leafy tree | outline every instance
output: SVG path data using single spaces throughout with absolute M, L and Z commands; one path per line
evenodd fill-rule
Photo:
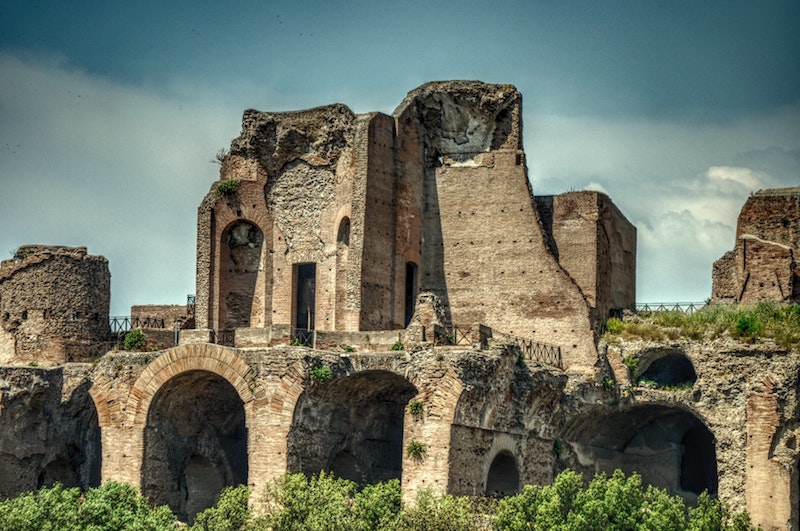
M 197 515 L 191 530 L 196 531 L 236 531 L 248 529 L 252 516 L 248 506 L 249 490 L 244 484 L 236 487 L 227 487 L 220 493 L 218 501 L 214 506 L 203 511 Z

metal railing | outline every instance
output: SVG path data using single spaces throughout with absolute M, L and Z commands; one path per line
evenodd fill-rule
M 687 315 L 691 315 L 697 311 L 707 306 L 707 302 L 672 302 L 668 303 L 636 303 L 635 308 L 635 312 L 638 314 L 671 311 L 683 313 Z
M 526 359 L 540 362 L 557 368 L 563 371 L 563 360 L 560 346 L 541 343 L 522 338 L 513 338 L 515 342 Z
M 235 330 L 230 329 L 228 330 L 211 330 L 211 342 L 218 345 L 227 346 L 233 347 L 235 338 Z
M 132 318 L 128 316 L 111 316 L 109 319 L 109 324 L 112 335 L 127 333 L 133 329 L 138 328 L 144 328 L 165 329 L 165 320 L 151 317 L 141 318 Z

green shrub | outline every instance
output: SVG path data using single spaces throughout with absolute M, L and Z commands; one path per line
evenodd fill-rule
M 335 477 L 328 473 L 322 472 L 317 476 L 308 478 L 303 474 L 286 474 L 268 485 L 262 503 L 264 510 L 264 521 L 269 529 L 276 531 L 293 530 L 326 531 L 333 529 L 356 529 L 356 514 L 351 509 L 356 491 L 356 484 L 351 481 Z
M 313 368 L 311 372 L 311 376 L 313 380 L 319 383 L 326 383 L 332 379 L 332 372 L 330 367 L 324 366 L 318 366 Z
M 235 179 L 225 180 L 218 183 L 215 188 L 215 192 L 217 196 L 223 196 L 228 197 L 234 195 L 237 191 L 240 185 L 240 181 Z
M 471 506 L 470 500 L 466 497 L 456 497 L 448 494 L 437 495 L 426 489 L 418 493 L 414 506 L 404 508 L 400 524 L 397 529 L 410 531 L 414 530 L 435 531 L 468 531 L 476 528 L 475 516 Z
M 146 337 L 144 333 L 141 329 L 137 328 L 137 329 L 132 330 L 125 335 L 124 342 L 124 349 L 128 351 L 144 351 L 146 344 Z
M 128 529 L 136 529 L 156 531 L 176 529 L 176 523 L 173 513 L 165 506 L 151 508 L 147 500 L 138 494 L 134 488 L 129 485 L 115 482 L 107 482 L 100 487 L 91 489 L 83 496 L 77 488 L 64 489 L 59 483 L 50 488 L 45 487 L 34 493 L 26 493 L 15 498 L 0 502 L 0 529 L 20 531 L 38 531 L 87 530 L 98 531 Z
M 404 345 L 401 341 L 397 341 L 391 346 L 391 350 L 394 351 L 399 351 L 404 350 Z
M 606 327 L 606 331 L 611 334 L 620 334 L 624 328 L 624 324 L 622 320 L 618 318 L 613 317 L 607 320 Z
M 415 400 L 409 403 L 409 411 L 414 418 L 417 419 L 421 417 L 424 411 L 424 403 L 420 400 Z
M 194 531 L 236 531 L 246 529 L 252 517 L 248 504 L 249 496 L 249 488 L 245 485 L 240 485 L 236 487 L 227 487 L 222 490 L 215 505 L 199 513 L 190 529 Z
M 416 461 L 422 461 L 426 453 L 426 446 L 422 442 L 415 440 L 411 440 L 406 447 L 406 451 L 409 457 Z
M 629 369 L 631 377 L 636 378 L 638 370 L 639 364 L 639 358 L 634 356 L 627 356 L 622 359 L 624 365 Z

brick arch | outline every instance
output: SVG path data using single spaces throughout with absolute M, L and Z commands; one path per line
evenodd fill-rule
M 147 366 L 134 384 L 128 402 L 129 420 L 133 426 L 145 426 L 150 404 L 160 389 L 175 376 L 190 371 L 205 371 L 213 373 L 228 381 L 234 388 L 245 405 L 260 397 L 264 391 L 254 387 L 249 383 L 252 379 L 251 370 L 248 364 L 231 350 L 213 344 L 194 344 L 181 346 L 167 350 Z

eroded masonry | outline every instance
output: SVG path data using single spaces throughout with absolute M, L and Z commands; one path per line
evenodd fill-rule
M 0 450 L 0 494 L 8 496 L 57 481 L 85 488 L 110 479 L 127 481 L 189 522 L 226 486 L 244 483 L 258 489 L 287 471 L 314 474 L 325 469 L 363 484 L 399 477 L 407 500 L 423 489 L 470 495 L 502 495 L 519 491 L 525 483 L 545 484 L 566 467 L 590 474 L 622 468 L 691 502 L 705 489 L 748 511 L 766 529 L 800 528 L 800 476 L 798 472 L 798 353 L 768 346 L 719 341 L 624 342 L 610 347 L 598 339 L 605 320 L 635 305 L 636 231 L 607 196 L 594 191 L 535 197 L 528 179 L 522 142 L 521 97 L 514 87 L 473 82 L 429 83 L 409 93 L 393 114 L 355 114 L 342 104 L 289 113 L 244 112 L 242 132 L 222 161 L 220 176 L 198 208 L 196 301 L 186 307 L 136 306 L 131 311 L 154 351 L 139 353 L 109 350 L 107 264 L 84 249 L 29 246 L 0 269 Z M 786 234 L 798 235 L 798 214 L 788 210 Z M 639 360 L 633 371 L 622 362 L 626 358 Z M 637 386 L 642 375 L 656 386 Z

